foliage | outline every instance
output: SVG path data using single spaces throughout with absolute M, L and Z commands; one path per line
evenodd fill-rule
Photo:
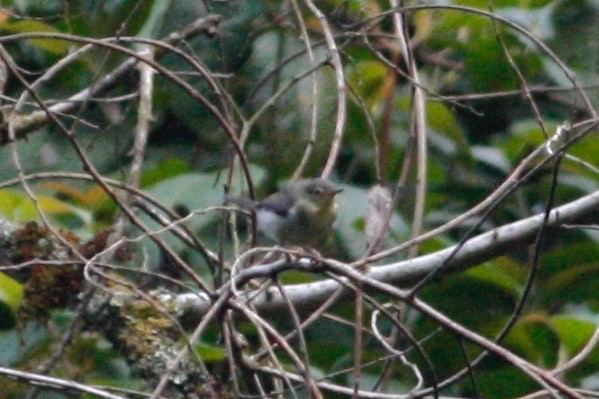
M 49 224 L 54 230 L 41 229 L 50 242 L 76 246 L 89 259 L 110 264 L 111 272 L 139 302 L 125 304 L 111 315 L 122 324 L 150 331 L 152 343 L 187 348 L 180 329 L 198 324 L 184 319 L 180 327 L 170 319 L 182 316 L 168 306 L 173 315 L 148 316 L 148 323 L 129 312 L 133 308 L 155 311 L 161 294 L 145 294 L 146 271 L 153 268 L 177 281 L 173 293 L 202 291 L 190 274 L 197 273 L 217 298 L 251 240 L 252 226 L 247 215 L 222 211 L 225 194 L 263 197 L 295 174 L 307 148 L 313 150 L 300 176 L 317 176 L 333 161 L 332 178 L 342 187 L 336 228 L 337 260 L 349 263 L 365 255 L 369 188 L 378 183 L 397 188 L 389 232 L 378 249 L 389 249 L 423 232 L 413 230 L 418 191 L 414 87 L 387 1 L 315 1 L 328 25 L 323 25 L 307 1 L 299 1 L 300 21 L 290 1 L 81 0 L 51 1 L 5 1 L 0 11 L 0 88 L 3 94 L 0 159 L 0 346 L 11 349 L 0 356 L 0 366 L 36 372 L 36 367 L 58 353 L 61 360 L 43 373 L 86 383 L 152 392 L 160 375 L 141 375 L 132 350 L 121 351 L 102 327 L 143 347 L 144 333 L 123 332 L 108 324 L 87 332 L 73 303 L 84 275 L 109 294 L 119 292 L 106 274 L 94 279 L 86 262 L 49 266 L 38 260 L 57 260 L 44 251 L 18 260 L 12 257 L 17 244 L 5 220 L 21 228 Z M 403 10 L 420 84 L 426 95 L 427 183 L 423 216 L 424 232 L 446 224 L 483 201 L 505 183 L 528 155 L 545 144 L 567 122 L 590 130 L 567 146 L 567 156 L 527 164 L 512 190 L 488 208 L 420 244 L 419 255 L 431 254 L 487 231 L 598 192 L 599 146 L 595 111 L 586 106 L 582 92 L 597 109 L 599 70 L 597 55 L 598 1 L 506 0 L 489 0 L 411 1 Z M 524 242 L 456 272 L 441 273 L 424 285 L 417 297 L 470 330 L 499 342 L 505 349 L 544 369 L 555 370 L 582 350 L 597 330 L 599 310 L 599 240 L 596 208 L 571 225 L 543 231 L 540 243 Z M 417 383 L 407 363 L 384 361 L 391 353 L 369 324 L 378 305 L 398 298 L 371 291 L 372 299 L 362 297 L 363 320 L 357 321 L 354 300 L 341 301 L 302 332 L 305 342 L 290 341 L 314 379 L 323 378 L 352 390 L 355 377 L 366 391 L 379 381 L 390 393 L 408 393 Z M 189 348 L 198 356 L 185 365 L 202 364 L 213 380 L 179 385 L 179 394 L 230 395 L 289 388 L 286 382 L 268 376 L 267 368 L 291 371 L 305 378 L 292 356 L 276 348 L 278 365 L 262 353 L 277 340 L 259 328 L 259 322 L 235 308 L 237 319 L 222 313 Z M 403 336 L 390 316 L 376 327 L 423 374 L 424 386 L 416 389 L 418 395 L 432 394 L 424 389 L 453 376 L 482 353 L 483 348 L 440 324 L 406 301 L 393 318 L 412 334 Z M 441 395 L 499 398 L 523 396 L 545 387 L 496 355 L 485 358 L 467 377 L 443 387 Z M 69 102 L 67 98 L 98 84 L 131 57 L 126 51 L 144 53 L 147 43 L 140 38 L 158 39 L 175 47 L 156 50 L 151 117 L 141 111 L 139 67 L 133 67 L 83 101 Z M 72 303 L 61 308 L 46 301 L 27 275 L 15 273 L 14 263 L 39 274 L 54 266 L 82 273 L 48 290 Z M 596 342 L 584 359 L 559 377 L 569 388 L 598 390 L 599 353 Z M 342 140 L 336 138 L 340 92 L 328 32 L 338 47 L 348 102 Z M 325 266 L 273 274 L 285 284 L 317 283 L 336 273 Z M 126 235 L 135 256 L 112 260 L 102 252 L 110 239 L 107 227 Z M 290 309 L 261 314 L 282 336 L 297 329 Z M 151 126 L 138 180 L 132 179 L 137 140 L 144 118 Z M 179 42 L 168 36 L 211 14 L 219 19 Z M 7 385 L 3 398 L 22 397 L 33 385 L 7 381 L 0 370 L 0 386 Z M 181 256 L 188 268 L 173 274 L 157 240 Z M 355 376 L 356 323 L 364 323 L 361 376 Z M 413 257 L 404 250 L 363 266 L 367 270 Z M 37 306 L 47 304 L 47 319 L 26 314 L 33 298 Z M 38 397 L 65 397 L 69 395 L 45 387 Z M 36 237 L 27 249 L 43 249 L 44 237 Z M 307 384 L 297 383 L 296 394 L 308 397 Z M 75 331 L 75 335 L 61 352 L 61 338 Z M 347 395 L 321 388 L 325 398 Z M 299 317 L 304 321 L 312 309 L 298 307 Z M 313 47 L 307 53 L 303 23 Z M 255 354 L 249 366 L 238 359 Z M 347 280 L 362 295 L 359 282 Z M 87 39 L 97 40 L 81 53 Z M 140 216 L 138 224 L 125 210 Z M 249 283 L 238 290 L 258 288 Z

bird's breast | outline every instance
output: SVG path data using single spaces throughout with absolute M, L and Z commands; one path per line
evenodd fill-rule
M 280 215 L 268 209 L 258 209 L 256 212 L 256 220 L 258 227 L 266 236 L 275 241 L 279 239 L 278 235 L 282 224 L 284 222 L 284 218 Z

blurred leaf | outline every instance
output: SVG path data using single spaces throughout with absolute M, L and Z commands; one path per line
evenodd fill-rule
M 550 79 L 557 85 L 565 87 L 571 86 L 572 82 L 564 72 L 562 68 L 553 61 L 552 60 L 544 59 L 543 64 L 545 72 Z
M 21 222 L 31 220 L 37 220 L 39 216 L 38 212 L 32 200 L 25 194 L 17 191 L 5 189 L 0 191 L 0 213 L 4 214 L 8 219 L 14 222 Z M 56 216 L 62 214 L 71 214 L 76 216 L 82 220 L 85 224 L 91 223 L 91 215 L 89 211 L 76 207 L 65 202 L 49 196 L 41 195 L 37 195 L 37 201 L 42 211 L 51 216 Z
M 523 317 L 512 329 L 506 338 L 505 343 L 519 353 L 536 364 L 538 364 L 548 368 L 556 365 L 559 346 L 559 338 L 553 328 L 553 324 L 548 316 L 544 314 L 532 314 Z
M 49 336 L 48 330 L 35 323 L 28 323 L 20 330 L 14 329 L 7 331 L 0 331 L 0 346 L 3 348 L 0 351 L 0 364 L 4 366 L 14 364 L 23 360 L 23 356 L 31 350 L 44 343 Z
M 459 124 L 455 115 L 446 105 L 440 102 L 428 102 L 426 106 L 427 124 L 427 128 L 432 130 L 429 134 L 428 138 L 432 146 L 443 154 L 450 156 L 454 156 L 456 152 L 466 153 L 469 145 L 462 128 Z M 411 96 L 406 95 L 398 98 L 398 105 L 407 115 L 412 105 L 412 101 Z
M 0 272 L 0 329 L 12 328 L 16 319 L 16 314 L 23 298 L 23 286 L 19 283 L 4 273 Z
M 597 293 L 599 289 L 599 281 L 596 277 L 599 270 L 599 248 L 595 242 L 586 242 L 582 243 L 574 243 L 567 246 L 556 247 L 546 253 L 541 257 L 539 275 L 540 282 L 545 299 L 551 303 L 582 302 L 590 303 L 597 300 Z
M 485 146 L 471 146 L 471 152 L 472 156 L 479 162 L 488 166 L 490 166 L 508 175 L 511 169 L 511 165 L 509 161 L 503 152 L 499 149 L 495 147 Z
M 493 335 L 497 333 L 507 318 L 517 300 L 512 289 L 506 289 L 504 284 L 510 284 L 489 278 L 485 280 L 480 279 L 477 272 L 472 276 L 462 274 L 440 278 L 438 282 L 428 285 L 422 292 L 422 298 L 443 312 L 451 315 L 454 320 L 485 335 Z M 438 344 L 443 345 L 442 339 Z
M 87 336 L 83 335 L 78 337 L 72 342 L 67 351 L 67 357 L 69 366 L 80 373 L 85 374 L 89 383 L 101 383 L 119 378 L 126 379 L 129 375 L 130 371 L 125 362 L 123 355 L 116 351 L 110 343 L 95 336 Z
M 138 33 L 138 37 L 149 38 L 156 37 L 158 33 L 160 27 L 164 22 L 165 15 L 169 7 L 171 6 L 172 0 L 154 0 L 150 13 L 144 24 L 140 29 Z
M 542 267 L 540 270 L 541 275 L 551 278 L 555 277 L 555 274 L 562 271 L 566 271 L 574 266 L 581 265 L 594 265 L 599 259 L 599 248 L 594 243 L 582 242 L 583 243 L 569 245 L 566 247 L 555 247 L 543 254 L 541 258 L 541 263 Z
M 36 185 L 36 187 L 42 189 L 49 190 L 58 195 L 74 200 L 78 203 L 85 204 L 85 193 L 78 188 L 68 183 L 61 181 L 50 181 L 46 182 L 42 182 Z
M 340 237 L 342 244 L 346 247 L 353 258 L 357 258 L 363 254 L 367 248 L 364 230 L 364 220 L 368 212 L 368 191 L 364 189 L 349 185 L 337 184 L 344 190 L 341 194 L 337 196 L 338 206 L 338 215 L 335 227 Z M 395 234 L 395 238 L 403 237 L 407 237 L 409 230 L 403 218 L 399 214 L 394 213 L 390 221 L 391 235 Z M 383 244 L 389 245 L 390 240 L 386 240 Z M 359 230 L 356 226 L 360 226 Z
M 8 218 L 11 218 L 13 213 L 19 204 L 22 200 L 22 194 L 19 193 L 12 190 L 8 190 L 4 189 L 5 190 L 0 190 L 0 212 Z
M 221 346 L 217 346 L 205 343 L 199 343 L 194 346 L 197 353 L 204 362 L 208 363 L 217 362 L 221 362 L 226 359 L 227 353 L 225 347 Z
M 377 60 L 370 60 L 361 62 L 354 66 L 349 75 L 349 79 L 353 87 L 357 89 L 362 98 L 363 98 L 371 105 L 381 101 L 387 90 L 383 85 L 389 75 L 389 67 Z
M 38 198 L 39 204 L 43 211 L 51 214 L 66 213 L 73 209 L 66 203 L 51 197 L 42 196 Z
M 420 244 L 419 248 L 421 253 L 424 254 L 432 253 L 446 248 L 454 243 L 450 240 L 444 237 L 438 236 L 440 237 L 435 237 L 431 239 L 427 240 Z
M 596 134 L 590 134 L 570 147 L 567 152 L 593 165 L 599 165 L 599 145 L 597 145 Z M 597 174 L 577 164 L 573 165 L 572 161 L 566 161 L 564 165 L 577 174 L 584 174 L 592 178 L 597 182 Z
M 94 185 L 84 193 L 83 201 L 88 206 L 95 211 L 105 209 L 112 203 L 112 199 L 100 185 Z
M 176 176 L 185 173 L 191 172 L 191 170 L 188 163 L 181 159 L 171 158 L 169 159 L 165 159 L 153 168 L 144 172 L 141 179 L 141 187 L 147 187 L 157 183 L 167 178 Z
M 452 140 L 457 146 L 464 151 L 467 149 L 468 143 L 461 127 L 458 122 L 454 113 L 450 111 L 447 105 L 441 102 L 430 102 L 426 104 L 427 121 L 428 125 L 440 133 Z
M 489 283 L 496 287 L 500 288 L 514 297 L 517 298 L 522 294 L 523 284 L 521 280 L 515 277 L 522 274 L 521 268 L 508 257 L 501 257 L 469 269 L 464 273 L 469 277 L 482 282 Z
M 48 131 L 44 128 L 31 133 L 27 137 L 27 141 L 21 140 L 17 142 L 21 165 L 28 173 L 57 171 L 70 172 L 81 172 L 82 165 L 79 157 L 71 144 L 62 134 Z M 94 165 L 100 173 L 109 173 L 114 171 L 119 165 L 128 160 L 126 153 L 129 148 L 126 144 L 133 130 L 132 119 L 128 118 L 117 126 L 110 126 L 100 132 L 98 130 L 85 125 L 78 124 L 76 136 L 79 144 Z M 11 178 L 16 175 L 11 154 L 8 146 L 0 146 L 0 163 L 4 167 L 0 169 L 0 178 L 5 179 Z
M 211 173 L 186 173 L 162 180 L 146 189 L 147 193 L 171 209 L 181 208 L 190 211 L 202 210 L 209 207 L 222 205 L 224 196 L 224 185 L 227 175 L 225 170 Z M 185 223 L 194 231 L 198 231 L 209 226 L 220 217 L 220 212 L 214 211 L 203 214 L 195 215 Z M 262 183 L 265 177 L 265 170 L 251 164 L 250 169 L 254 183 L 257 187 Z M 243 195 L 242 190 L 244 186 L 238 172 L 234 177 L 231 191 L 232 195 Z M 173 238 L 169 233 L 162 237 L 176 250 L 182 249 L 183 245 L 180 241 Z M 157 223 L 146 217 L 143 221 L 153 229 L 161 228 Z M 215 229 L 209 229 L 207 242 L 218 239 L 218 234 L 214 234 Z M 153 251 L 157 251 L 156 246 L 147 246 Z M 151 258 L 158 257 L 157 253 L 150 253 Z
M 552 15 L 556 6 L 555 2 L 547 4 L 545 7 L 534 8 L 536 9 L 520 7 L 522 6 L 518 3 L 518 7 L 509 7 L 498 9 L 496 10 L 497 14 L 525 28 L 530 31 L 530 33 L 540 40 L 546 40 L 554 35 L 554 30 L 552 20 Z M 532 44 L 527 38 L 525 44 L 533 46 Z
M 576 195 L 581 193 L 586 194 L 591 194 L 599 189 L 599 180 L 589 177 L 585 177 L 568 173 L 561 173 L 558 178 L 561 185 L 572 188 L 576 190 Z
M 165 0 L 148 0 L 140 2 L 132 0 L 93 1 L 87 0 L 70 0 L 67 8 L 70 26 L 76 34 L 97 37 L 105 37 L 114 36 L 117 31 L 122 35 L 133 36 L 138 33 L 141 28 L 146 22 L 154 3 L 163 1 Z M 171 20 L 171 27 L 180 25 L 178 20 Z M 136 10 L 132 18 L 131 11 Z
M 479 36 L 472 40 L 465 52 L 465 62 L 467 74 L 473 85 L 475 91 L 480 92 L 503 90 L 510 90 L 518 88 L 518 82 L 516 74 L 512 69 L 506 60 L 503 52 L 494 34 L 490 33 L 483 36 Z
M 172 208 L 176 205 L 182 205 L 186 207 L 190 210 L 200 210 L 212 206 L 218 206 L 222 204 L 224 194 L 223 187 L 226 177 L 226 172 L 218 172 L 210 173 L 186 173 L 162 180 L 147 189 L 148 194 L 153 196 L 164 204 Z M 218 216 L 218 211 L 213 213 L 199 216 L 192 218 L 189 223 L 193 229 L 199 229 L 205 226 Z M 256 166 L 250 166 L 250 171 L 253 178 L 254 184 L 259 185 L 264 178 L 265 174 L 264 170 Z M 238 172 L 234 179 L 231 192 L 239 192 L 242 188 L 242 180 Z
M 578 265 L 572 265 L 560 272 L 556 273 L 550 278 L 543 283 L 544 292 L 548 298 L 554 300 L 583 301 L 598 298 L 594 295 L 599 287 L 599 281 L 593 278 L 599 274 L 599 259 L 593 263 Z
M 344 367 L 344 365 L 351 365 L 351 335 L 348 328 L 345 328 L 325 319 L 312 325 L 307 333 L 309 339 L 307 340 L 310 350 L 310 358 L 316 366 L 326 371 L 331 370 L 337 370 Z
M 523 396 L 538 389 L 537 383 L 520 371 L 513 367 L 502 365 L 499 366 L 475 372 L 476 389 L 480 398 L 514 398 Z M 471 387 L 467 384 L 467 389 Z
M 527 155 L 535 148 L 545 142 L 546 139 L 538 124 L 532 120 L 528 119 L 511 124 L 511 129 L 512 133 L 501 144 L 507 157 L 514 163 L 515 163 Z M 548 124 L 546 129 L 550 132 L 554 132 L 556 125 Z
M 569 354 L 573 355 L 577 353 L 587 344 L 597 327 L 596 321 L 584 320 L 568 314 L 561 315 L 551 316 L 556 331 L 559 336 L 562 343 L 567 349 Z M 592 353 L 591 356 L 587 357 L 587 362 L 593 362 L 599 366 L 599 351 L 597 347 Z
M 307 283 L 314 282 L 320 279 L 315 275 L 293 270 L 283 273 L 280 277 L 280 279 L 283 284 L 296 284 Z
M 28 20 L 21 20 L 23 21 L 9 22 L 5 22 L 0 25 L 1 31 L 8 33 L 56 33 L 59 31 L 52 26 L 40 21 Z M 30 44 L 43 50 L 56 55 L 61 55 L 66 53 L 73 44 L 67 41 L 55 39 L 36 38 L 27 40 Z
M 585 1 L 571 0 L 556 2 L 555 10 L 552 16 L 556 32 L 555 37 L 548 44 L 568 67 L 574 69 L 583 76 L 588 76 L 596 82 L 597 62 L 589 54 L 596 54 L 597 33 L 596 28 L 599 15 L 599 5 L 596 0 Z M 564 72 L 555 72 L 563 78 Z M 562 80 L 558 78 L 557 83 Z

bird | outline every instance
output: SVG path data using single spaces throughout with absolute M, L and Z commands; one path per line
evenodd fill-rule
M 332 235 L 332 227 L 337 215 L 337 209 L 336 196 L 343 190 L 327 179 L 323 178 L 308 178 L 304 179 L 292 180 L 283 185 L 279 191 L 272 194 L 260 201 L 253 201 L 245 198 L 233 197 L 227 197 L 227 202 L 234 203 L 255 212 L 258 230 L 267 237 L 282 245 L 291 245 L 316 249 L 323 249 L 330 242 Z

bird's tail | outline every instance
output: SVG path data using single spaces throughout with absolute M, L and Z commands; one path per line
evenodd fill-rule
M 226 195 L 224 200 L 225 204 L 233 204 L 237 205 L 242 208 L 244 208 L 248 210 L 256 210 L 258 202 L 247 198 L 243 197 L 232 196 Z

